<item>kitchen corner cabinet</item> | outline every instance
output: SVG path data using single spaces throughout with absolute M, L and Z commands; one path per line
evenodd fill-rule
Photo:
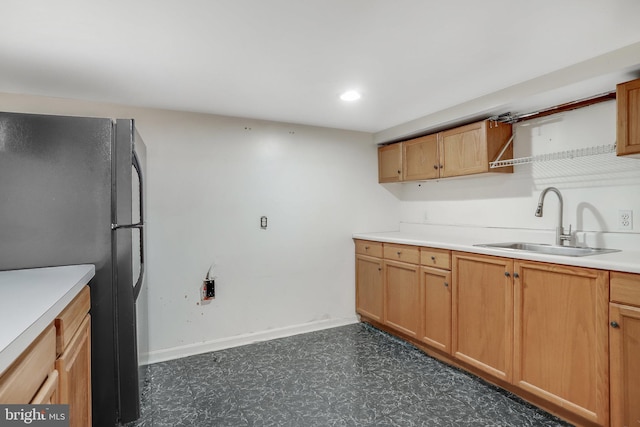
M 617 140 L 616 145 L 617 155 L 640 154 L 640 78 L 626 83 L 618 84 L 616 88 L 617 118 Z
M 406 181 L 426 180 L 491 172 L 512 173 L 513 167 L 490 169 L 488 164 L 495 159 L 512 135 L 512 125 L 489 120 L 485 120 L 464 126 L 389 145 L 378 147 L 379 167 L 379 183 Z M 510 144 L 503 155 L 506 158 L 513 158 L 513 148 Z
M 412 338 L 418 337 L 420 307 L 419 300 L 419 248 L 413 246 L 389 244 L 384 244 L 383 248 L 384 258 L 384 296 L 383 300 L 384 308 L 384 323 Z
M 356 312 L 361 315 L 381 323 L 383 322 L 383 274 L 382 243 L 355 240 L 356 252 Z
M 89 311 L 90 301 L 89 288 L 85 286 L 82 290 L 55 319 L 54 323 L 47 327 L 7 370 L 0 378 L 0 402 L 4 404 L 69 404 L 69 414 L 70 426 L 91 426 L 90 325 Z
M 516 261 L 514 267 L 514 351 L 513 384 L 520 388 L 599 425 L 606 425 L 609 418 L 609 393 L 608 332 L 607 327 L 609 284 L 609 271 L 533 262 Z
M 513 268 L 513 260 L 496 257 L 453 252 L 452 261 L 453 289 L 452 344 L 452 356 L 478 369 L 507 382 L 511 382 L 512 370 L 513 330 L 513 289 L 511 275 Z
M 402 170 L 403 166 L 402 159 L 402 143 L 397 143 L 384 146 L 378 148 L 378 161 L 379 183 L 399 182 L 402 181 Z
M 610 282 L 609 338 L 610 354 L 610 379 L 611 426 L 615 427 L 640 425 L 640 275 L 616 272 L 612 272 Z

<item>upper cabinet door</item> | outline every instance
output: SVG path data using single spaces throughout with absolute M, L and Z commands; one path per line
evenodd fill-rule
M 447 177 L 480 173 L 488 171 L 488 161 L 485 138 L 483 138 L 484 128 L 484 122 L 480 122 L 446 131 L 441 133 L 442 145 L 443 170 L 440 176 Z
M 508 141 L 512 134 L 512 126 L 508 124 L 486 120 L 442 132 L 440 133 L 441 141 L 441 151 L 440 156 L 442 168 L 440 172 L 440 177 L 447 177 L 467 175 L 489 172 L 489 162 L 494 161 L 500 151 Z M 513 167 L 491 169 L 491 172 L 513 173 Z M 503 158 L 513 158 L 513 145 L 510 145 L 503 154 Z
M 378 148 L 379 181 L 379 183 L 398 182 L 402 180 L 402 143 L 397 143 Z
M 439 173 L 440 163 L 438 157 L 438 141 L 437 134 L 433 134 L 403 142 L 403 181 L 412 181 L 439 178 Z
M 617 154 L 621 155 L 636 154 L 640 153 L 640 79 L 617 85 L 617 92 L 616 96 L 617 102 Z

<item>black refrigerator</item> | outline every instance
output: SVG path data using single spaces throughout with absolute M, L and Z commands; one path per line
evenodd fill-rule
M 146 149 L 135 129 L 133 120 L 56 116 L 0 112 L 0 270 L 6 270 L 80 264 L 95 264 L 96 274 L 90 283 L 92 327 L 91 331 L 93 426 L 111 426 L 137 419 L 140 411 L 140 383 L 145 370 L 139 366 L 136 321 L 137 300 L 144 282 L 144 177 Z

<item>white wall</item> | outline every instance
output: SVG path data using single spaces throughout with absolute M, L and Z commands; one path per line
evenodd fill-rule
M 148 238 L 149 359 L 153 361 L 355 320 L 353 243 L 351 237 L 352 232 L 398 229 L 399 201 L 377 183 L 377 153 L 370 134 L 217 116 L 116 106 L 56 99 L 0 94 L 0 109 L 6 111 L 134 118 L 148 149 L 147 206 Z M 207 270 L 213 262 L 217 288 L 216 300 L 201 306 L 199 290 Z M 259 217 L 268 216 L 268 230 L 259 229 Z
M 427 182 L 386 186 L 401 199 L 401 222 L 413 224 L 443 224 L 554 230 L 558 216 L 556 195 L 549 193 L 546 198 L 544 216 L 538 219 L 534 214 L 540 193 L 545 187 L 556 186 L 564 197 L 564 227 L 572 223 L 573 230 L 622 233 L 617 227 L 618 209 L 632 209 L 635 215 L 633 233 L 640 233 L 640 159 L 621 158 L 611 154 L 568 160 L 563 160 L 515 166 L 513 174 L 496 174 Z M 576 110 L 513 125 L 516 135 L 514 143 L 515 158 L 616 143 L 616 111 L 615 100 Z

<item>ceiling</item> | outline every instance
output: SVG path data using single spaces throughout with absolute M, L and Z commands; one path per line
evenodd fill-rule
M 636 0 L 484 0 L 427 1 L 423 0 L 120 0 L 103 1 L 69 0 L 3 0 L 0 33 L 0 92 L 32 94 L 149 107 L 209 113 L 364 131 L 375 133 L 427 116 L 640 42 L 640 2 Z M 361 100 L 350 103 L 339 100 L 340 93 L 353 88 L 363 93 Z

